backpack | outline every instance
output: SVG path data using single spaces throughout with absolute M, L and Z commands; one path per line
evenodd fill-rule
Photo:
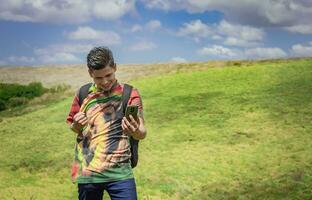
M 131 167 L 134 168 L 137 166 L 138 160 L 138 146 L 139 140 L 134 139 L 132 136 L 129 136 L 129 140 L 131 153 L 130 161 L 131 159 Z M 124 84 L 124 87 L 122 97 L 122 105 L 123 113 L 124 115 L 132 90 L 132 86 L 127 84 Z M 80 88 L 78 93 L 79 105 L 81 106 L 82 103 L 84 99 L 88 96 L 89 88 L 91 87 L 92 83 L 87 83 L 89 84 L 84 85 Z

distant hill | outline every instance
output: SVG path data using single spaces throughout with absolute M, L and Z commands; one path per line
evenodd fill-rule
M 51 87 L 60 84 L 66 84 L 72 86 L 73 88 L 77 88 L 81 85 L 90 81 L 90 78 L 87 72 L 87 67 L 84 65 L 46 65 L 48 66 L 30 67 L 0 67 L 0 82 L 27 84 L 36 81 L 42 82 L 45 87 Z M 171 73 L 180 72 L 204 70 L 209 68 L 239 66 L 248 66 L 257 64 L 282 63 L 298 60 L 312 60 L 312 58 L 292 58 L 290 59 L 264 60 L 258 61 L 247 61 L 249 60 L 241 61 L 240 60 L 234 61 L 212 61 L 204 62 L 182 63 L 171 63 L 149 64 L 118 65 L 117 76 L 120 81 L 127 81 L 148 76 L 152 76 Z

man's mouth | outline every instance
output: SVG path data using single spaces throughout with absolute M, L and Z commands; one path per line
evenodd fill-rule
M 106 90 L 110 89 L 111 84 L 106 84 L 108 85 L 101 86 L 101 88 L 102 90 Z

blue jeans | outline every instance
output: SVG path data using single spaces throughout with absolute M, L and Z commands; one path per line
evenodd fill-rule
M 103 194 L 104 190 L 106 190 L 110 196 L 111 200 L 137 200 L 136 186 L 135 181 L 134 179 L 129 179 L 125 180 L 112 182 L 103 183 L 99 183 L 79 184 L 78 185 L 79 200 L 102 200 L 103 198 Z

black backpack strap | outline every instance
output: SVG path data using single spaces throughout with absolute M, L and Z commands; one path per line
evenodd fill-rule
M 137 166 L 138 160 L 138 146 L 139 140 L 137 140 L 130 136 L 129 138 L 131 154 L 131 167 L 133 168 Z M 123 94 L 122 99 L 123 112 L 125 115 L 125 111 L 132 91 L 132 86 L 127 84 L 124 84 Z
M 128 102 L 129 101 L 132 90 L 132 86 L 127 84 L 124 84 L 124 87 L 122 97 L 122 107 L 124 115 Z M 84 99 L 88 96 L 89 90 L 89 89 L 92 85 L 92 83 L 88 83 L 80 87 L 78 94 L 79 104 L 80 105 L 82 105 Z
M 79 105 L 81 106 L 83 102 L 84 99 L 88 96 L 89 90 L 89 89 L 92 85 L 92 83 L 90 83 L 83 85 L 79 90 L 78 95 Z

